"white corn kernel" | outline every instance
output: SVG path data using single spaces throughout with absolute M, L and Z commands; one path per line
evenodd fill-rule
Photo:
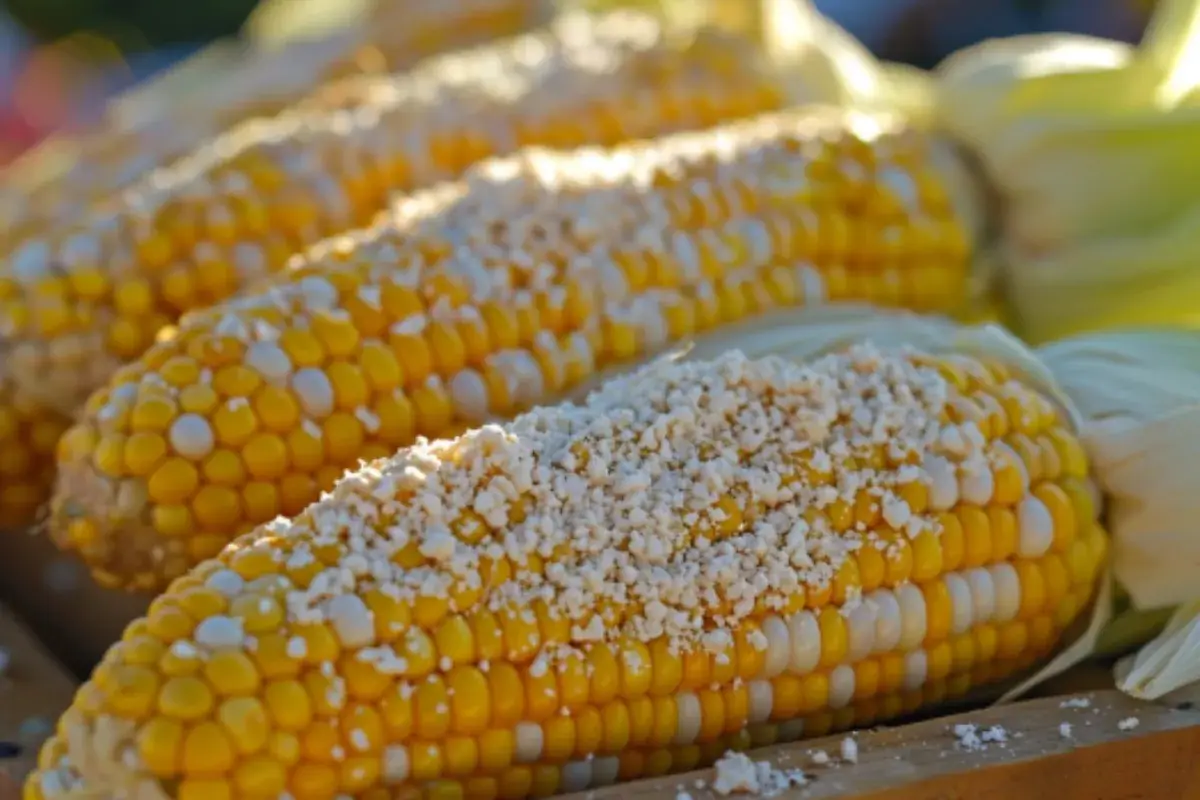
M 773 709 L 773 686 L 769 680 L 755 680 L 748 683 L 748 693 L 749 705 L 748 722 L 752 724 L 768 722 Z
M 308 416 L 319 419 L 327 416 L 334 411 L 334 393 L 332 385 L 324 372 L 316 368 L 309 367 L 297 371 L 292 377 L 292 389 L 296 394 L 302 408 Z
M 909 651 L 920 646 L 925 638 L 927 630 L 927 609 L 924 596 L 920 589 L 915 585 L 908 583 L 896 588 L 895 593 L 901 612 L 902 633 L 898 648 L 903 651 Z
M 541 726 L 535 722 L 522 721 L 517 724 L 514 731 L 515 745 L 515 751 L 514 760 L 518 763 L 534 763 L 541 758 L 544 745 L 544 734 Z
M 964 574 L 970 588 L 975 624 L 984 624 L 992 621 L 995 614 L 996 598 L 996 589 L 990 572 L 985 568 L 980 567 L 971 569 Z
M 762 633 L 766 636 L 767 644 L 763 669 L 763 677 L 768 678 L 775 677 L 787 669 L 791 658 L 791 649 L 789 632 L 787 623 L 777 615 L 770 615 L 763 620 L 761 626 Z
M 829 674 L 829 697 L 828 704 L 831 709 L 838 709 L 847 706 L 853 698 L 856 686 L 854 669 L 847 665 L 843 664 L 834 668 Z
M 816 668 L 820 661 L 821 651 L 821 639 L 820 628 L 814 615 L 808 611 L 799 611 L 788 620 L 791 656 L 788 668 L 790 672 L 801 674 L 809 673 Z
M 1048 552 L 1053 542 L 1054 534 L 1053 519 L 1049 510 L 1043 502 L 1034 495 L 1026 495 L 1019 504 L 1017 510 L 1018 542 L 1017 553 L 1024 558 L 1038 558 Z
M 903 614 L 899 603 L 894 592 L 886 589 L 879 589 L 867 597 L 866 601 L 872 604 L 876 610 L 876 624 L 874 640 L 874 652 L 885 654 L 895 651 L 900 645 L 903 634 Z
M 700 701 L 695 694 L 688 692 L 676 697 L 677 724 L 675 736 L 673 740 L 676 745 L 691 745 L 699 735 L 702 728 L 702 713 Z
M 947 573 L 942 578 L 950 598 L 952 614 L 951 633 L 957 635 L 968 631 L 974 622 L 973 600 L 970 587 L 966 579 L 958 573 Z
M 994 618 L 996 622 L 1007 622 L 1015 618 L 1020 608 L 1021 594 L 1021 587 L 1019 577 L 1013 565 L 1006 562 L 1001 562 L 988 567 L 995 593 Z
M 926 683 L 928 675 L 928 658 L 924 649 L 918 649 L 906 654 L 904 661 L 904 690 L 912 691 L 922 688 Z
M 214 433 L 207 419 L 195 413 L 185 413 L 176 418 L 170 427 L 168 435 L 169 442 L 176 453 L 191 460 L 201 460 L 212 452 L 215 442 Z

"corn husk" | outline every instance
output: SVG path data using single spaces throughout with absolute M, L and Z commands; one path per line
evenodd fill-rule
M 1013 118 L 1047 106 L 1047 97 L 1065 103 L 1057 108 L 1061 114 L 1087 113 L 1136 102 L 1126 91 L 1114 98 L 1111 93 L 1116 75 L 1129 68 L 1137 51 L 1127 44 L 1076 34 L 1032 34 L 988 40 L 952 53 L 934 72 L 939 127 L 986 150 L 1006 135 L 1003 130 Z
M 873 55 L 849 33 L 816 11 L 810 0 L 763 0 L 758 18 L 761 25 L 757 35 L 774 63 L 804 78 L 799 83 L 813 90 L 810 96 L 797 93 L 795 102 L 817 102 L 862 109 L 878 109 L 887 97 L 887 79 Z
M 1200 504 L 1192 465 L 1200 448 L 1200 334 L 1176 330 L 1143 330 L 1096 335 L 1064 341 L 1042 349 L 1041 356 L 1090 421 L 1083 438 L 1107 501 L 1106 509 L 1113 538 L 1113 572 L 1133 603 L 1129 611 L 1113 624 L 1109 643 L 1114 649 L 1160 627 L 1165 610 L 1178 605 L 1162 633 L 1117 667 L 1118 687 L 1135 696 L 1154 700 L 1200 679 Z
M 1168 106 L 1184 104 L 1200 85 L 1200 4 L 1192 0 L 1158 0 L 1151 20 L 1140 47 L 1144 64 L 1155 78 L 1155 103 Z
M 1107 499 L 1106 509 L 1113 539 L 1114 574 L 1137 608 L 1154 609 L 1200 599 L 1200 496 L 1195 487 L 1197 474 L 1190 468 L 1200 451 L 1200 334 L 1173 330 L 1146 330 L 1108 333 L 1068 340 L 1043 348 L 1040 356 L 1088 421 L 1081 433 L 1100 485 Z
M 1119 688 L 1133 696 L 1145 699 L 1158 699 L 1184 687 L 1200 685 L 1200 601 L 1194 601 L 1177 608 L 1160 634 L 1134 655 L 1119 662 L 1116 671 Z
M 983 43 L 956 53 L 936 70 L 936 124 L 975 153 L 1002 202 L 1001 241 L 997 255 L 1015 330 L 1028 340 L 1045 341 L 1079 332 L 1152 321 L 1194 324 L 1200 297 L 1200 262 L 1195 257 L 1200 240 L 1193 232 L 1200 215 L 1200 108 L 1189 106 L 1189 98 L 1197 96 L 1197 62 L 1200 57 L 1200 1 L 1164 0 L 1157 8 L 1146 37 L 1137 48 L 1105 40 L 1065 34 L 1042 34 Z
M 242 27 L 242 35 L 260 45 L 274 47 L 286 42 L 307 40 L 324 36 L 335 30 L 353 27 L 369 17 L 373 6 L 377 4 L 371 0 L 266 0 L 257 5 Z
M 1105 499 L 1105 514 L 1113 542 L 1111 563 L 1086 625 L 1056 657 L 1004 697 L 1010 699 L 1098 653 L 1143 644 L 1157 632 L 1163 609 L 1180 604 L 1193 612 L 1187 623 L 1175 619 L 1150 650 L 1143 650 L 1133 681 L 1145 691 L 1167 693 L 1198 677 L 1182 667 L 1200 635 L 1199 607 L 1185 604 L 1200 602 L 1200 497 L 1190 465 L 1200 449 L 1200 332 L 1167 329 L 1122 331 L 1076 338 L 1034 350 L 996 325 L 968 326 L 946 319 L 860 306 L 829 306 L 771 314 L 703 337 L 667 357 L 697 359 L 736 349 L 756 358 L 771 355 L 802 361 L 856 342 L 873 341 L 887 347 L 910 346 L 931 352 L 962 352 L 1000 360 L 1060 405 L 1090 455 L 1094 477 Z M 1130 604 L 1112 629 L 1119 596 Z
M 830 105 L 857 110 L 901 113 L 911 125 L 927 126 L 933 123 L 935 104 L 933 76 L 928 72 L 905 65 L 881 62 L 851 34 L 818 11 L 810 0 L 707 0 L 713 7 L 712 19 L 720 24 L 732 25 L 757 39 L 775 67 L 792 77 L 792 103 Z
M 1009 296 L 1021 298 L 1014 312 L 1020 332 L 1031 341 L 1050 341 L 1077 333 L 1117 327 L 1149 325 L 1166 321 L 1190 327 L 1200 324 L 1200 205 L 1196 205 L 1146 234 L 1099 234 L 1081 245 L 1040 254 L 997 253 L 997 261 L 1007 266 L 999 268 Z
M 1160 634 L 1176 610 L 1169 608 L 1147 611 L 1139 610 L 1132 607 L 1127 596 L 1118 591 L 1113 593 L 1116 610 L 1112 619 L 1106 627 L 1096 645 L 1095 658 L 1109 660 L 1129 654 L 1150 641 Z

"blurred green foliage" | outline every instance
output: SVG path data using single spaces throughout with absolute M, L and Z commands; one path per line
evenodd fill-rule
M 124 52 L 146 51 L 174 45 L 206 42 L 225 36 L 235 34 L 257 3 L 257 0 L 114 0 L 0 0 L 0 5 L 41 40 L 52 41 L 75 33 L 90 32 L 113 42 Z

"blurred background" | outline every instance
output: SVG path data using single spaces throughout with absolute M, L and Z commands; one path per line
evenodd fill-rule
M 258 4 L 257 0 L 199 0 L 193 3 L 164 0 L 0 0 L 0 165 L 8 162 L 53 131 L 83 127 L 98 114 L 107 98 L 172 65 L 215 40 L 235 36 Z M 992 37 L 1039 31 L 1069 31 L 1137 42 L 1155 0 L 814 0 L 819 10 L 843 26 L 883 58 L 929 68 L 953 50 Z

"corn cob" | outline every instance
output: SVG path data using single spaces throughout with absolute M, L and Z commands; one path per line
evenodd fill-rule
M 786 113 L 609 150 L 532 151 L 482 164 L 465 178 L 401 199 L 390 222 L 317 246 L 265 289 L 194 314 L 89 400 L 82 420 L 60 442 L 61 481 L 52 504 L 51 529 L 61 545 L 80 551 L 103 584 L 155 590 L 241 533 L 280 514 L 295 515 L 361 459 L 381 457 L 421 435 L 436 437 L 549 400 L 595 372 L 706 329 L 773 307 L 847 297 L 946 310 L 961 302 L 966 273 L 966 236 L 932 164 L 934 147 L 924 138 L 904 129 L 856 131 L 856 117 Z
M 136 798 L 364 797 L 517 798 L 565 792 L 701 766 L 726 752 L 882 721 L 1003 678 L 1044 657 L 1089 602 L 1108 546 L 1090 493 L 1087 457 L 1054 403 L 997 363 L 867 345 L 803 363 L 726 354 L 714 361 L 665 364 L 612 382 L 581 406 L 542 407 L 503 427 L 487 425 L 454 440 L 428 441 L 363 467 L 299 516 L 266 524 L 176 582 L 109 652 L 62 720 L 26 790 L 28 800 L 54 800 L 75 791 Z
M 187 94 L 187 102 L 167 115 L 127 117 L 122 108 L 114 109 L 97 128 L 67 146 L 76 152 L 50 173 L 49 181 L 37 175 L 32 193 L 27 185 L 12 187 L 12 204 L 0 197 L 0 227 L 7 242 L 38 233 L 66 217 L 75 216 L 134 183 L 147 171 L 170 163 L 239 122 L 257 115 L 274 115 L 332 79 L 361 71 L 400 70 L 434 54 L 521 32 L 546 21 L 551 14 L 544 0 L 383 0 L 359 25 L 315 39 L 290 42 L 279 50 L 222 55 L 234 61 L 233 75 L 221 74 Z M 29 163 L 28 168 L 46 169 L 45 164 Z M 25 183 L 25 176 L 15 176 L 14 182 Z
M 249 124 L 169 171 L 150 178 L 115 208 L 94 216 L 84 228 L 30 239 L 4 264 L 0 277 L 0 355 L 19 389 L 65 416 L 72 416 L 121 363 L 138 356 L 182 311 L 216 302 L 276 268 L 304 244 L 367 222 L 382 208 L 386 195 L 455 176 L 488 154 L 538 142 L 559 146 L 612 141 L 705 125 L 779 106 L 783 89 L 746 43 L 708 29 L 689 36 L 669 34 L 649 17 L 618 13 L 604 17 L 564 16 L 550 29 L 467 55 L 442 58 L 413 73 L 378 86 L 369 105 L 332 114 L 297 114 Z

